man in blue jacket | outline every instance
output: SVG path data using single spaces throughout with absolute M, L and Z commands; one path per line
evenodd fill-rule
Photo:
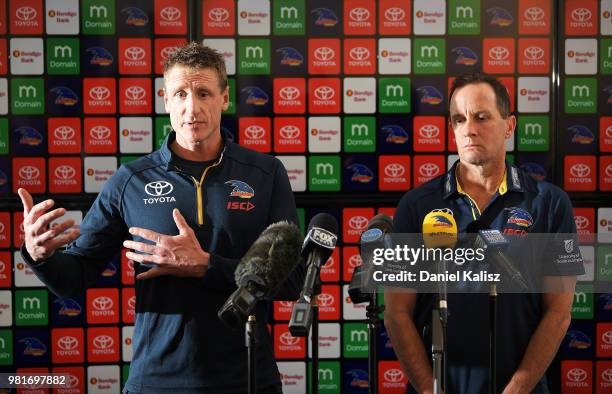
M 246 389 L 247 356 L 243 329 L 232 333 L 217 317 L 217 311 L 236 287 L 233 275 L 240 258 L 268 225 L 281 220 L 297 222 L 294 198 L 285 169 L 278 159 L 243 148 L 235 143 L 220 128 L 221 114 L 229 105 L 228 84 L 224 61 L 218 53 L 197 43 L 192 43 L 175 52 L 166 62 L 164 69 L 164 100 L 173 130 L 159 150 L 121 167 L 105 185 L 78 230 L 70 219 L 49 230 L 49 223 L 65 214 L 63 207 L 50 210 L 55 203 L 50 199 L 34 205 L 31 196 L 22 188 L 18 192 L 23 202 L 25 242 L 21 250 L 24 257 L 38 276 L 55 294 L 66 297 L 82 292 L 94 283 L 108 261 L 121 250 L 122 245 L 130 250 L 126 257 L 146 265 L 135 264 L 137 305 L 133 341 L 133 356 L 125 391 L 139 393 L 241 393 Z M 256 308 L 260 342 L 258 353 L 258 385 L 260 393 L 277 393 L 282 391 L 270 336 L 266 327 L 267 303 L 260 302 Z M 304 266 L 298 265 L 277 294 L 277 299 L 297 299 L 304 276 Z M 66 250 L 57 250 L 68 243 Z
M 510 99 L 506 88 L 495 78 L 476 73 L 459 76 L 454 80 L 449 96 L 449 122 L 457 142 L 459 159 L 447 173 L 405 194 L 400 201 L 394 216 L 395 233 L 421 233 L 423 220 L 428 213 L 443 210 L 453 215 L 460 233 L 465 233 L 471 223 L 479 221 L 506 234 L 550 233 L 571 234 L 576 232 L 571 203 L 566 193 L 548 182 L 537 181 L 506 161 L 505 140 L 513 137 L 516 121 L 510 110 Z M 570 323 L 576 276 L 584 273 L 581 257 L 573 264 L 552 264 L 556 252 L 562 255 L 570 251 L 551 248 L 551 259 L 524 258 L 523 264 L 532 264 L 529 271 L 537 273 L 530 289 L 555 289 L 550 291 L 498 295 L 497 316 L 497 376 L 495 393 L 549 393 L 544 374 L 554 357 Z M 445 384 L 445 393 L 480 394 L 489 393 L 489 306 L 487 293 L 473 294 L 477 284 L 468 284 L 463 293 L 448 294 L 447 355 L 448 380 Z M 396 353 L 411 383 L 406 392 L 433 393 L 430 338 L 422 338 L 423 329 L 431 325 L 432 310 L 437 294 L 395 291 L 388 287 L 385 292 L 385 322 Z M 537 250 L 520 251 L 537 254 Z

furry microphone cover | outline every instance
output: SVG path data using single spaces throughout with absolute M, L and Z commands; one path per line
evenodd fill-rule
M 283 221 L 269 225 L 261 234 L 242 258 L 235 271 L 235 278 L 237 286 L 245 286 L 248 281 L 255 281 L 261 286 L 265 296 L 270 296 L 278 286 L 282 283 L 292 270 L 301 260 L 302 235 L 298 227 L 292 223 Z

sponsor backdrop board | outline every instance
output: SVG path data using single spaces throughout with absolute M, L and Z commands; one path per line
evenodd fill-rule
M 375 213 L 391 214 L 401 194 L 443 173 L 457 159 L 455 142 L 447 121 L 448 89 L 454 75 L 476 69 L 499 77 L 508 89 L 518 122 L 515 135 L 507 143 L 508 159 L 537 178 L 552 181 L 570 193 L 588 267 L 575 293 L 572 324 L 552 373 L 554 392 L 612 391 L 612 295 L 595 293 L 596 283 L 612 279 L 612 166 L 612 0 L 411 0 L 336 0 L 0 0 L 0 201 L 0 370 L 69 372 L 74 378 L 71 392 L 118 392 L 128 375 L 135 305 L 133 263 L 122 254 L 109 262 L 96 287 L 73 299 L 59 299 L 46 290 L 23 261 L 18 249 L 23 239 L 22 216 L 14 192 L 23 186 L 40 199 L 52 195 L 78 223 L 94 197 L 120 165 L 157 149 L 171 128 L 163 103 L 163 60 L 188 39 L 199 39 L 224 55 L 230 80 L 230 105 L 221 124 L 240 145 L 277 156 L 285 165 L 298 202 L 302 228 L 320 210 L 333 214 L 341 224 L 341 243 L 322 270 L 319 386 L 321 392 L 365 392 L 367 385 L 367 340 L 363 305 L 352 305 L 345 289 L 359 260 L 358 242 L 361 233 Z M 271 323 L 275 349 L 287 394 L 307 392 L 310 350 L 307 341 L 291 337 L 286 328 L 293 303 L 274 302 Z M 381 326 L 379 342 L 379 392 L 402 392 L 407 380 L 396 359 L 386 333 Z

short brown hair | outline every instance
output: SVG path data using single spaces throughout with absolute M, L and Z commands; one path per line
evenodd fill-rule
M 194 69 L 212 69 L 216 72 L 219 82 L 219 86 L 222 91 L 228 86 L 228 79 L 224 60 L 222 55 L 213 49 L 194 41 L 182 47 L 180 47 L 174 52 L 164 61 L 163 68 L 164 76 L 173 66 L 178 65 Z
M 510 98 L 507 89 L 499 80 L 494 77 L 477 72 L 463 74 L 455 78 L 452 84 L 449 95 L 449 109 L 450 107 L 450 103 L 453 95 L 456 90 L 467 85 L 481 83 L 487 83 L 493 90 L 496 97 L 496 105 L 501 116 L 505 119 L 511 114 L 510 107 Z

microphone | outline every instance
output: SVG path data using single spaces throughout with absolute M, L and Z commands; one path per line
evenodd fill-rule
M 393 225 L 392 220 L 388 215 L 382 214 L 378 214 L 370 220 L 367 230 L 362 233 L 360 241 L 362 249 L 363 263 L 355 268 L 348 290 L 349 296 L 353 304 L 360 304 L 371 300 L 371 290 L 369 293 L 370 284 L 375 266 L 371 263 L 372 253 L 373 249 L 379 245 L 387 247 L 385 235 L 393 233 Z
M 442 210 L 434 210 L 426 215 L 423 221 L 422 230 L 424 243 L 426 248 L 453 248 L 457 242 L 458 230 L 455 218 L 450 211 Z M 438 305 L 440 320 L 445 327 L 448 316 L 447 293 L 447 286 L 446 282 L 439 282 L 439 296 Z M 446 272 L 446 261 L 441 261 L 437 263 L 438 271 Z
M 426 215 L 423 221 L 422 230 L 424 243 L 426 248 L 453 248 L 457 242 L 458 230 L 456 222 L 454 217 L 451 213 L 444 210 L 434 210 Z
M 271 298 L 282 283 L 300 260 L 300 254 L 301 233 L 296 224 L 282 221 L 268 226 L 251 246 L 240 261 L 234 273 L 235 280 L 238 287 L 230 296 L 218 312 L 218 317 L 230 327 L 236 329 L 241 327 L 251 313 L 258 300 L 265 298 Z
M 325 213 L 319 213 L 312 218 L 309 224 L 308 231 L 303 243 L 302 252 L 302 256 L 306 259 L 307 269 L 306 277 L 299 300 L 294 305 L 289 325 L 289 330 L 292 336 L 299 337 L 306 337 L 312 322 L 312 311 L 311 300 L 319 281 L 319 275 L 321 266 L 328 260 L 336 246 L 338 226 L 336 221 L 333 216 Z
M 474 242 L 474 246 L 488 251 L 495 265 L 498 266 L 511 278 L 512 282 L 518 286 L 521 292 L 526 292 L 528 289 L 528 285 L 520 272 L 515 266 L 513 262 L 506 256 L 504 252 L 511 242 L 498 230 L 491 229 L 478 220 L 469 224 L 467 228 L 468 232 L 472 232 L 477 233 L 476 238 Z

